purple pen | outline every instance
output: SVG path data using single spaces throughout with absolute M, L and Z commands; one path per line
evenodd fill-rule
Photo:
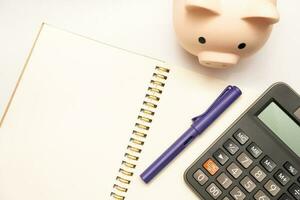
M 242 94 L 241 90 L 235 86 L 228 86 L 215 101 L 207 110 L 206 112 L 197 117 L 193 118 L 193 123 L 189 129 L 174 143 L 157 159 L 143 172 L 140 176 L 145 183 L 149 182 L 165 167 L 182 151 L 198 136 L 205 131 L 207 127 L 208 127 Z

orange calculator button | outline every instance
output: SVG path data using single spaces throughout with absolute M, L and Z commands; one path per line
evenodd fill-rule
M 203 166 L 212 176 L 214 175 L 218 172 L 219 168 L 215 162 L 211 159 L 207 160 L 203 165 Z

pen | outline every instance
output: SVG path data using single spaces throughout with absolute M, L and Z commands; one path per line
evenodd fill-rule
M 242 93 L 238 87 L 234 86 L 228 86 L 220 95 L 215 101 L 207 110 L 207 111 L 200 115 L 192 119 L 193 122 L 190 128 L 176 141 L 157 159 L 140 175 L 141 179 L 146 183 L 150 182 L 161 170 L 165 167 L 182 151 L 198 136 L 202 133 L 232 104 Z

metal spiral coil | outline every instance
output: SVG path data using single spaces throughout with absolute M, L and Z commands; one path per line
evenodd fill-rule
M 148 134 L 154 115 L 162 94 L 168 77 L 169 69 L 164 67 L 156 66 L 155 71 L 152 76 L 152 79 L 148 88 L 139 114 L 130 138 L 129 143 L 126 149 L 123 160 L 120 167 L 113 186 L 113 190 L 110 195 L 112 199 L 117 200 L 125 200 L 126 194 L 128 191 L 129 186 L 134 175 L 134 171 L 137 165 L 139 159 L 142 152 L 143 145 L 145 144 L 145 140 Z

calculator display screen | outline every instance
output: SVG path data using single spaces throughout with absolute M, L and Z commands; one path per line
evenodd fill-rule
M 300 156 L 300 147 L 299 143 L 300 139 L 300 126 L 281 109 L 276 103 L 272 102 L 258 115 L 258 118 L 267 126 L 297 154 Z

